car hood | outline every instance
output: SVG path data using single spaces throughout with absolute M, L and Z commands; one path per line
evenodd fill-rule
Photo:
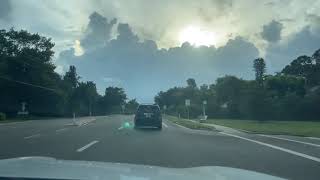
M 263 180 L 268 179 L 277 180 L 282 179 L 277 177 L 246 170 L 226 167 L 214 166 L 209 166 L 189 168 L 169 168 L 161 167 L 118 163 L 108 163 L 100 162 L 82 161 L 60 160 L 48 157 L 21 157 L 17 158 L 0 160 L 0 177 L 12 177 L 35 178 L 60 179 L 102 179 L 125 180 L 164 180 L 162 179 L 171 180 L 171 179 L 178 180 L 193 180 L 197 179 L 202 180 L 208 179 L 236 180 L 240 179 L 251 180 L 257 180 L 255 179 Z

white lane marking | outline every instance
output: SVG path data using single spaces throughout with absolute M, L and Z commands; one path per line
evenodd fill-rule
M 67 130 L 67 128 L 64 128 L 56 130 L 56 132 L 59 132 Z
M 188 130 L 192 130 L 192 129 L 185 127 L 176 123 L 174 123 L 174 124 L 183 129 Z
M 77 152 L 81 152 L 93 145 L 99 142 L 100 141 L 95 141 L 97 140 L 93 141 L 86 145 L 78 149 L 77 148 Z
M 282 151 L 291 154 L 305 158 L 311 160 L 315 161 L 320 163 L 320 158 L 314 157 L 306 154 L 300 153 L 295 151 L 280 147 L 266 143 L 265 143 L 258 141 L 246 138 L 240 136 L 227 133 L 223 132 L 219 132 L 222 134 L 233 137 L 248 141 L 259 144 L 265 146 Z
M 314 137 L 306 137 L 306 138 L 314 140 L 320 140 L 320 138 Z
M 40 136 L 40 134 L 35 134 L 30 136 L 24 137 L 24 139 L 28 139 Z
M 167 126 L 163 121 L 162 124 L 164 127 L 168 128 L 168 124 Z
M 260 136 L 272 138 L 282 140 L 294 142 L 308 145 L 318 147 L 320 147 L 320 145 L 318 144 L 311 143 L 295 140 L 290 139 L 279 137 L 266 135 L 262 135 L 262 133 Z
M 1 122 L 0 126 L 5 125 L 13 125 L 25 123 L 30 122 L 32 122 L 32 120 L 26 120 L 28 121 L 16 122 L 2 123 Z

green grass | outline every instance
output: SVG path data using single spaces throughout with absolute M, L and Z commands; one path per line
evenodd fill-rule
M 220 119 L 210 119 L 205 123 L 211 123 L 228 127 L 241 130 L 244 130 L 256 133 L 273 134 L 284 134 L 288 135 L 307 136 L 320 137 L 320 122 L 304 121 L 263 121 L 263 122 L 251 120 L 240 120 Z
M 183 119 L 172 116 L 165 116 L 166 119 L 172 122 L 177 124 L 191 129 L 202 130 L 217 130 L 214 127 L 210 126 L 195 122 L 193 122 L 189 120 Z

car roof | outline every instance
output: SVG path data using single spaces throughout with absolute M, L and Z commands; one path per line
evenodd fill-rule
M 141 104 L 138 106 L 155 106 L 160 107 L 156 104 Z
M 159 109 L 161 108 L 156 104 L 141 104 L 136 108 L 139 109 L 141 107 L 157 107 Z

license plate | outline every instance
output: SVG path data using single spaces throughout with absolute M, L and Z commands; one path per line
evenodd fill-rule
M 145 117 L 148 118 L 152 118 L 150 117 L 154 114 L 152 113 L 144 113 Z

